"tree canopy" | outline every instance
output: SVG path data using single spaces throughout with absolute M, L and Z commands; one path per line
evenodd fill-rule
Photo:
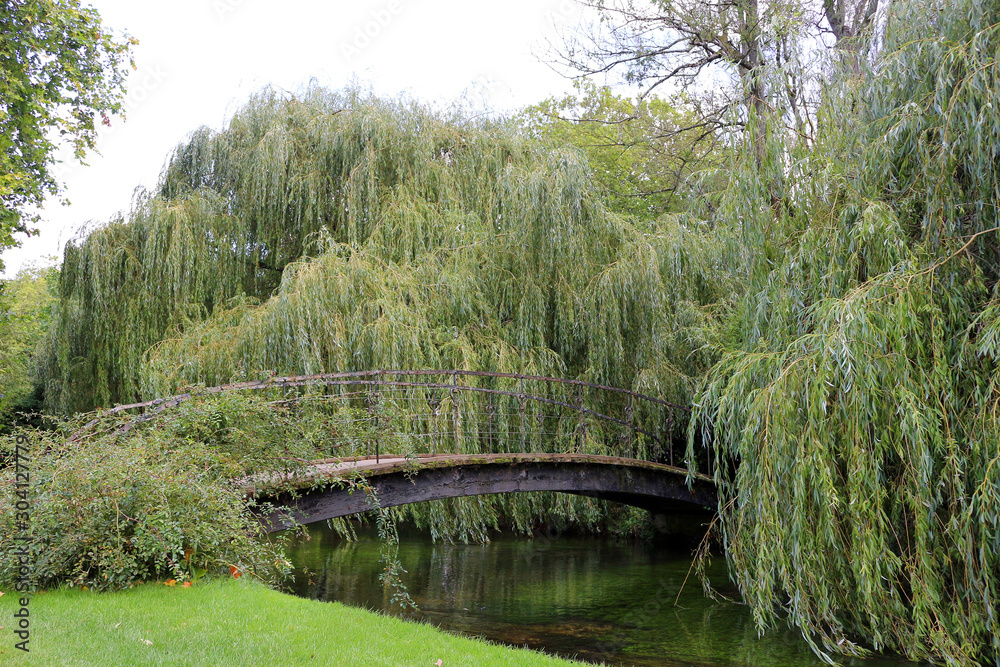
M 1000 570 L 1000 471 L 998 274 L 1000 177 L 996 168 L 1000 121 L 993 111 L 1000 88 L 1000 4 L 958 1 L 942 12 L 936 4 L 912 0 L 894 3 L 872 58 L 828 83 L 817 116 L 816 143 L 806 145 L 791 134 L 769 131 L 763 167 L 753 158 L 755 137 L 747 137 L 720 217 L 746 246 L 746 293 L 729 318 L 719 357 L 695 403 L 698 433 L 714 441 L 727 557 L 745 598 L 764 626 L 787 614 L 821 653 L 861 653 L 865 647 L 898 651 L 912 658 L 963 664 L 996 661 L 1000 631 L 995 610 Z M 787 206 L 776 209 L 766 204 L 767 166 L 782 173 Z
M 56 409 L 70 411 L 158 396 L 190 383 L 222 384 L 238 374 L 270 370 L 283 374 L 383 368 L 460 368 L 576 377 L 685 400 L 703 359 L 687 353 L 686 325 L 700 317 L 694 304 L 724 299 L 726 273 L 717 247 L 674 217 L 649 232 L 612 213 L 598 196 L 587 161 L 575 150 L 539 144 L 498 123 L 443 116 L 413 104 L 312 88 L 297 98 L 264 91 L 248 103 L 222 131 L 200 130 L 177 149 L 164 172 L 157 192 L 139 200 L 133 212 L 67 247 L 62 272 L 59 310 L 44 371 L 47 402 Z
M 110 123 L 110 116 L 121 111 L 127 70 L 126 63 L 131 63 L 131 48 L 135 41 L 129 37 L 117 38 L 105 29 L 96 10 L 82 6 L 79 0 L 13 0 L 4 3 L 0 11 L 0 181 L 0 251 L 18 244 L 13 234 L 33 232 L 31 226 L 38 218 L 27 210 L 60 189 L 53 173 L 56 151 L 61 141 L 68 143 L 78 160 L 96 146 L 96 116 L 104 123 Z
M 682 95 L 668 101 L 654 96 L 637 101 L 617 94 L 608 87 L 599 87 L 586 79 L 575 82 L 576 94 L 545 100 L 520 112 L 520 122 L 529 134 L 563 146 L 575 146 L 583 152 L 608 205 L 615 211 L 654 220 L 666 213 L 683 211 L 686 181 L 699 171 L 718 167 L 721 160 L 720 137 L 714 128 L 701 122 Z
M 41 410 L 40 391 L 36 397 L 35 364 L 38 349 L 44 339 L 55 308 L 58 285 L 58 269 L 54 267 L 29 267 L 21 270 L 14 279 L 0 282 L 0 429 L 13 417 L 14 410 Z
M 156 191 L 138 199 L 132 211 L 67 248 L 60 279 L 59 308 L 42 366 L 49 406 L 67 412 L 168 394 L 191 383 L 217 384 L 259 373 L 443 367 L 559 375 L 639 390 L 691 406 L 688 465 L 698 468 L 710 446 L 721 497 L 721 534 L 733 577 L 763 628 L 787 617 L 823 656 L 892 649 L 914 659 L 963 664 L 998 660 L 1000 635 L 995 607 L 1000 580 L 1000 229 L 997 148 L 1000 143 L 1000 3 L 975 0 L 898 0 L 881 14 L 873 3 L 825 3 L 820 11 L 838 44 L 816 63 L 803 60 L 812 25 L 794 5 L 750 1 L 714 6 L 656 3 L 642 8 L 688 12 L 690 21 L 646 32 L 637 18 L 626 27 L 644 40 L 674 35 L 659 53 L 633 41 L 619 45 L 640 79 L 670 76 L 671 47 L 709 60 L 677 71 L 725 65 L 736 96 L 698 116 L 725 136 L 726 164 L 685 182 L 683 207 L 641 221 L 611 196 L 611 182 L 637 173 L 579 138 L 581 125 L 551 118 L 550 111 L 617 113 L 621 100 L 594 87 L 581 100 L 549 101 L 519 125 L 438 113 L 418 105 L 313 87 L 296 97 L 263 90 L 221 130 L 198 130 L 172 154 Z M 494 509 L 464 505 L 453 511 L 488 518 Z M 650 123 L 673 113 L 648 102 Z
M 607 208 L 585 157 L 577 149 L 534 140 L 505 122 L 440 113 L 406 101 L 383 100 L 354 90 L 335 92 L 312 87 L 295 96 L 266 89 L 253 97 L 222 130 L 199 129 L 173 152 L 155 191 L 137 198 L 132 211 L 67 246 L 60 276 L 59 306 L 40 368 L 48 408 L 66 413 L 172 394 L 182 387 L 223 384 L 241 378 L 387 368 L 451 368 L 574 378 L 636 390 L 679 403 L 690 403 L 693 379 L 704 373 L 708 359 L 690 352 L 689 330 L 705 316 L 700 307 L 731 295 L 721 247 L 676 215 L 640 226 Z M 442 533 L 481 536 L 503 516 L 525 531 L 541 517 L 568 516 L 599 527 L 607 514 L 588 498 L 515 497 L 478 498 L 404 510 Z M 660 410 L 640 415 L 683 448 L 683 415 Z M 595 429 L 582 446 L 612 451 Z M 466 420 L 485 419 L 487 406 L 468 404 Z M 498 417 L 518 414 L 517 400 Z

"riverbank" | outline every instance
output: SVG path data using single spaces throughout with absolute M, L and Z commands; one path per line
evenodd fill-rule
M 358 666 L 434 666 L 439 659 L 442 667 L 494 665 L 554 667 L 577 664 L 528 650 L 511 648 L 449 634 L 426 624 L 414 623 L 334 603 L 319 602 L 282 594 L 258 583 L 240 579 L 202 582 L 188 588 L 149 583 L 126 591 L 99 594 L 82 590 L 60 590 L 35 594 L 30 603 L 30 655 L 14 648 L 13 614 L 19 607 L 19 595 L 7 590 L 0 600 L 0 664 L 67 665 L 181 664 L 188 665 L 291 665 L 302 664 Z

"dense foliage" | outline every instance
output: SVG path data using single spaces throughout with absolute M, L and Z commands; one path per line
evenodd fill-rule
M 865 646 L 958 664 L 998 660 L 1000 630 L 995 608 L 1000 577 L 1000 427 L 998 423 L 998 276 L 1000 176 L 996 160 L 1000 121 L 995 111 L 1000 89 L 1000 7 L 994 2 L 955 2 L 942 12 L 936 4 L 914 1 L 894 4 L 876 55 L 858 74 L 828 85 L 815 142 L 807 143 L 773 132 L 763 165 L 748 158 L 733 180 L 733 196 L 751 202 L 740 206 L 739 233 L 748 247 L 748 289 L 726 330 L 732 334 L 697 401 L 700 424 L 715 443 L 727 557 L 744 596 L 764 625 L 786 612 L 820 651 L 855 653 Z M 782 207 L 757 206 L 769 168 L 784 189 Z
M 94 148 L 96 138 L 95 115 L 110 124 L 109 115 L 121 112 L 130 50 L 135 41 L 128 37 L 116 38 L 104 28 L 96 11 L 82 6 L 79 0 L 11 0 L 0 6 L 0 171 L 0 251 L 17 244 L 13 232 L 31 232 L 29 226 L 35 218 L 26 211 L 26 207 L 39 204 L 47 194 L 54 194 L 59 188 L 53 173 L 57 141 L 66 141 L 73 149 L 75 158 L 82 159 L 87 151 Z
M 157 191 L 139 199 L 133 211 L 67 248 L 61 274 L 59 310 L 41 366 L 46 400 L 52 410 L 70 412 L 167 395 L 192 384 L 216 385 L 273 371 L 282 375 L 382 368 L 454 368 L 570 377 L 633 389 L 683 403 L 690 402 L 691 379 L 703 373 L 709 360 L 690 351 L 689 330 L 706 316 L 698 308 L 729 296 L 723 249 L 678 216 L 641 227 L 607 209 L 595 189 L 587 163 L 577 151 L 528 140 L 502 123 L 445 116 L 411 104 L 313 88 L 294 98 L 265 91 L 253 98 L 222 131 L 200 130 L 174 152 Z M 635 510 L 610 509 L 589 499 L 517 496 L 467 499 L 401 510 L 444 536 L 483 537 L 489 527 L 514 524 L 523 530 L 552 515 L 606 527 L 608 513 L 628 517 L 624 531 L 648 529 Z M 676 430 L 664 436 L 682 441 L 686 413 L 635 416 Z M 474 434 L 485 417 L 486 407 L 463 403 L 463 424 Z M 582 448 L 605 447 L 592 430 Z M 480 442 L 469 437 L 462 451 L 479 451 Z M 499 411 L 516 418 L 518 406 Z M 441 410 L 453 409 L 445 396 Z
M 35 380 L 35 362 L 38 348 L 45 337 L 57 301 L 58 271 L 55 267 L 31 267 L 22 269 L 14 279 L 0 282 L 0 433 L 5 430 L 18 419 L 25 419 L 25 415 L 39 412 L 42 408 L 40 387 Z
M 24 428 L 0 440 L 0 583 L 9 586 L 18 579 L 25 541 L 10 539 L 30 535 L 31 584 L 41 589 L 64 585 L 117 590 L 141 581 L 169 579 L 191 581 L 206 575 L 229 575 L 234 571 L 272 582 L 280 581 L 289 567 L 281 551 L 287 535 L 265 539 L 260 519 L 275 509 L 259 498 L 327 483 L 345 485 L 378 501 L 377 494 L 359 478 L 303 483 L 295 478 L 314 459 L 371 455 L 377 443 L 383 456 L 411 456 L 434 449 L 431 439 L 412 436 L 406 395 L 386 396 L 375 411 L 355 398 L 357 386 L 346 386 L 331 393 L 323 384 L 300 392 L 265 384 L 259 389 L 209 394 L 197 391 L 180 405 L 142 415 L 120 413 L 80 414 L 47 430 Z M 486 540 L 489 529 L 531 530 L 541 515 L 558 531 L 571 522 L 591 530 L 602 530 L 610 510 L 602 501 L 556 494 L 512 494 L 378 510 L 375 515 L 380 534 L 386 539 L 385 566 L 386 582 L 406 602 L 405 584 L 395 554 L 395 521 L 408 518 L 430 528 L 436 537 Z M 12 461 L 18 436 L 27 449 L 21 451 L 31 476 L 30 489 L 16 486 Z M 352 527 L 340 519 L 334 524 L 351 538 Z M 608 440 L 595 435 L 586 452 Z M 510 406 L 499 405 L 498 412 L 511 411 Z
M 685 210 L 685 198 L 690 180 L 698 173 L 718 167 L 724 154 L 719 145 L 721 137 L 712 128 L 701 122 L 682 94 L 669 101 L 650 96 L 638 101 L 616 94 L 608 87 L 599 87 L 585 79 L 576 82 L 576 93 L 559 98 L 550 98 L 521 112 L 518 121 L 529 135 L 558 145 L 578 147 L 587 159 L 595 182 L 608 206 L 620 213 L 643 219 L 656 220 L 665 214 Z
M 446 116 L 409 104 L 312 88 L 298 98 L 261 92 L 222 131 L 199 130 L 173 154 L 156 192 L 139 199 L 133 211 L 67 249 L 60 284 L 60 305 L 43 364 L 46 399 L 54 410 L 70 412 L 273 371 L 283 374 L 378 368 L 456 368 L 557 375 L 631 388 L 693 406 L 688 464 L 704 465 L 703 444 L 714 447 L 723 540 L 734 577 L 763 627 L 787 616 L 822 655 L 891 649 L 915 658 L 963 664 L 998 660 L 1000 635 L 995 607 L 1000 571 L 1000 294 L 1000 176 L 996 167 L 1000 135 L 1000 7 L 995 0 L 898 0 L 883 16 L 875 3 L 824 2 L 823 12 L 839 40 L 820 67 L 809 64 L 797 5 L 738 3 L 699 13 L 697 3 L 653 3 L 653 11 L 685 10 L 673 27 L 650 15 L 659 32 L 620 33 L 622 47 L 700 24 L 682 41 L 678 61 L 692 73 L 724 65 L 732 95 L 699 118 L 733 151 L 723 169 L 685 176 L 678 212 L 636 222 L 602 177 L 632 179 L 636 169 L 578 141 L 580 125 L 544 121 L 561 103 L 553 100 L 519 125 Z M 503 516 L 522 529 L 554 510 L 595 527 L 606 511 L 585 501 L 515 497 L 431 505 L 410 515 L 444 533 L 481 536 Z M 660 71 L 652 53 L 627 60 L 638 79 Z M 588 112 L 612 113 L 622 102 L 594 89 Z M 583 145 L 584 152 L 551 146 L 553 138 Z M 610 446 L 594 437 L 586 447 Z
M 120 589 L 138 581 L 158 579 L 192 580 L 207 574 L 229 574 L 229 567 L 268 581 L 278 580 L 286 568 L 279 545 L 261 540 L 262 528 L 249 508 L 238 478 L 253 472 L 283 471 L 301 466 L 295 460 L 316 452 L 301 436 L 309 421 L 291 426 L 274 416 L 274 410 L 256 400 L 235 396 L 208 405 L 197 402 L 181 408 L 148 428 L 134 430 L 126 440 L 114 435 L 114 420 L 104 420 L 101 430 L 77 441 L 68 438 L 83 421 L 64 422 L 49 430 L 27 429 L 17 432 L 28 445 L 27 465 L 31 478 L 27 524 L 17 509 L 13 465 L 0 471 L 4 492 L 0 500 L 0 529 L 5 537 L 30 535 L 31 584 L 41 589 L 60 585 L 85 586 L 96 589 Z M 0 583 L 7 586 L 17 579 L 22 544 L 5 540 L 0 555 Z M 2 459 L 10 462 L 14 453 L 14 435 L 0 440 Z
M 312 88 L 300 99 L 264 92 L 253 99 L 221 133 L 202 129 L 178 149 L 163 174 L 159 192 L 142 200 L 126 219 L 115 221 L 67 249 L 62 274 L 60 310 L 43 375 L 50 407 L 65 412 L 162 395 L 188 383 L 220 384 L 241 373 L 272 370 L 282 374 L 382 368 L 460 368 L 576 377 L 688 402 L 690 379 L 703 371 L 706 360 L 688 353 L 687 326 L 701 318 L 697 306 L 726 298 L 728 274 L 719 249 L 703 233 L 674 217 L 646 232 L 608 210 L 594 192 L 587 164 L 575 150 L 541 147 L 494 123 L 442 117 L 419 107 Z

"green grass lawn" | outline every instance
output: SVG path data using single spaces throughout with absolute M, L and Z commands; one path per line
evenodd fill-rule
M 428 625 L 413 623 L 335 603 L 307 600 L 276 592 L 261 584 L 240 579 L 203 582 L 186 589 L 150 583 L 126 591 L 100 594 L 76 589 L 37 593 L 30 602 L 30 655 L 14 648 L 13 614 L 19 607 L 19 595 L 9 590 L 0 599 L 0 665 L 207 665 L 224 667 L 231 665 L 279 666 L 304 664 L 356 666 L 367 665 L 390 665 L 432 667 L 439 659 L 443 667 L 488 667 L 505 665 L 550 666 L 577 664 L 521 649 L 514 649 L 449 634 Z

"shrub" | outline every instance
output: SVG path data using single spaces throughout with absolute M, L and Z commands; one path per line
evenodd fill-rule
M 279 545 L 260 540 L 262 529 L 249 510 L 243 491 L 223 476 L 229 467 L 220 453 L 204 443 L 189 443 L 179 449 L 166 449 L 175 442 L 147 433 L 120 443 L 109 437 L 81 444 L 60 442 L 48 434 L 35 431 L 29 435 L 34 444 L 31 450 L 31 563 L 34 585 L 43 588 L 66 583 L 100 589 L 118 589 L 137 581 L 161 578 L 192 579 L 211 571 L 229 571 L 229 566 L 268 581 L 280 576 L 284 561 Z M 6 470 L 2 482 L 6 492 L 0 500 L 0 530 L 6 537 L 20 532 L 15 522 L 12 470 Z M 8 542 L 0 555 L 0 584 L 15 580 L 18 562 Z
M 144 424 L 123 436 L 105 432 L 73 442 L 66 437 L 79 422 L 62 424 L 55 432 L 24 428 L 18 433 L 30 442 L 30 549 L 33 584 L 40 589 L 62 584 L 83 585 L 100 590 L 124 588 L 137 581 L 161 578 L 188 580 L 216 571 L 230 574 L 231 568 L 266 581 L 278 581 L 288 566 L 281 551 L 281 541 L 262 540 L 263 530 L 238 479 L 248 473 L 286 470 L 309 458 L 304 440 L 289 439 L 285 448 L 275 445 L 281 429 L 280 420 L 262 428 L 270 406 L 253 396 L 229 396 L 215 400 L 193 400 L 183 409 Z M 11 464 L 15 436 L 3 439 L 0 474 L 0 532 L 4 537 L 0 551 L 0 586 L 16 580 L 19 563 L 13 536 L 23 533 L 16 521 L 14 470 Z

